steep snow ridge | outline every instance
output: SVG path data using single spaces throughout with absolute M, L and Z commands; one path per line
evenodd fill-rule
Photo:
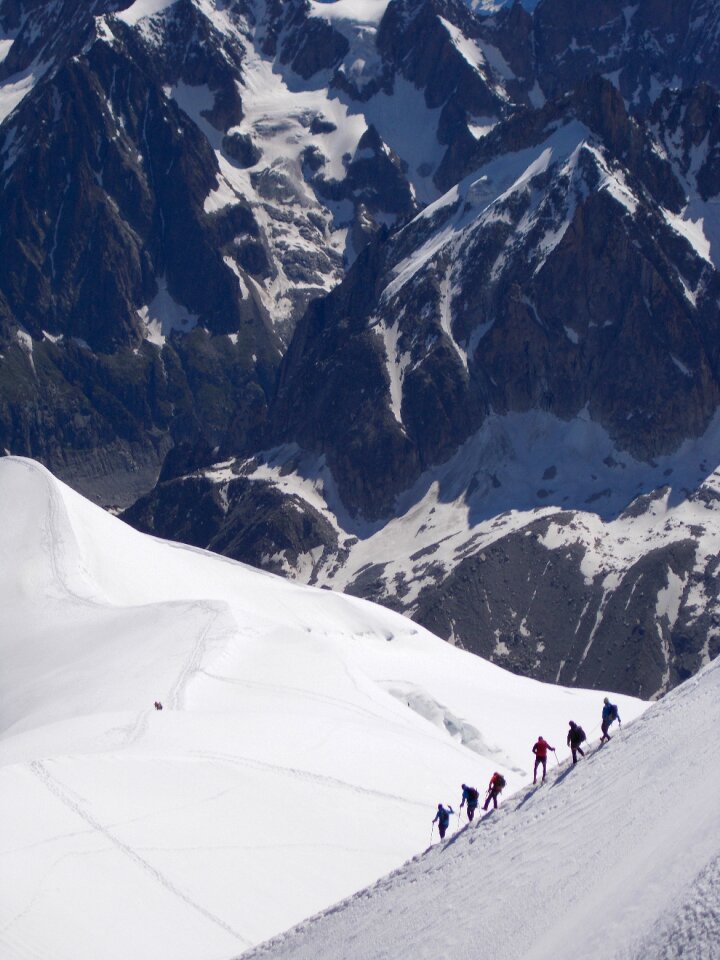
M 557 688 L 514 676 L 446 644 L 397 614 L 349 597 L 302 587 L 208 553 L 142 536 L 78 496 L 30 460 L 0 459 L 0 815 L 5 828 L 0 846 L 0 953 L 4 957 L 51 956 L 57 960 L 149 960 L 161 952 L 177 958 L 228 957 L 348 895 L 404 861 L 424 844 L 437 800 L 457 801 L 461 781 L 484 785 L 494 768 L 505 771 L 511 792 L 527 779 L 529 750 L 541 721 L 546 730 L 563 731 L 569 712 L 591 723 L 598 710 L 598 693 Z M 629 717 L 643 711 L 641 702 L 622 697 L 621 710 Z
M 544 173 L 552 166 L 561 166 L 590 135 L 586 126 L 574 120 L 549 134 L 548 140 L 536 146 L 494 160 L 467 177 L 432 206 L 418 215 L 423 220 L 446 208 L 452 215 L 436 228 L 422 246 L 395 266 L 393 279 L 384 290 L 383 299 L 388 302 L 424 267 L 449 245 L 454 253 L 467 243 L 468 235 L 494 219 L 503 218 L 502 206 L 513 194 L 531 189 L 533 179 Z M 502 269 L 502 260 L 497 263 L 497 270 Z
M 492 813 L 359 894 L 248 955 L 248 959 L 323 960 L 341 955 L 348 960 L 430 960 L 451 954 L 460 960 L 476 957 L 479 943 L 485 955 L 521 960 L 640 960 L 686 956 L 699 960 L 715 960 L 720 934 L 716 882 L 720 857 L 720 808 L 718 803 L 720 744 L 703 745 L 703 763 L 698 763 L 697 731 L 720 723 L 720 664 L 719 660 L 671 694 L 576 766 L 552 771 L 549 787 L 524 791 Z
M 488 67 L 492 67 L 494 72 L 505 80 L 514 79 L 514 74 L 496 47 L 465 36 L 461 30 L 443 17 L 438 17 L 447 31 L 455 47 L 468 64 L 478 73 L 485 78 L 489 85 L 500 99 L 509 102 L 510 98 L 500 83 L 495 82 Z
M 442 23 L 452 40 L 453 44 L 469 65 L 473 67 L 478 73 L 485 74 L 486 62 L 484 55 L 478 43 L 473 39 L 466 37 L 459 28 L 443 17 L 439 17 L 440 22 Z
M 598 192 L 605 191 L 617 201 L 632 217 L 637 211 L 639 202 L 628 186 L 621 172 L 611 170 L 601 150 L 583 140 L 559 169 L 558 176 L 566 185 L 566 205 L 559 219 L 553 201 L 542 193 L 537 196 L 528 213 L 518 225 L 512 239 L 515 244 L 517 236 L 526 236 L 540 221 L 553 223 L 535 243 L 537 259 L 534 264 L 534 273 L 539 272 L 549 256 L 563 238 L 574 217 L 579 203 L 586 199 L 592 190 Z M 600 175 L 591 189 L 582 160 L 591 158 L 594 170 Z M 577 343 L 576 335 L 566 327 L 570 339 Z
M 707 262 L 716 266 L 720 265 L 718 249 L 718 242 L 720 238 L 720 230 L 712 243 L 705 231 L 705 224 L 706 216 L 701 215 L 696 220 L 692 220 L 692 214 L 687 207 L 683 214 L 678 215 L 666 210 L 661 210 L 662 214 L 670 226 L 674 230 L 686 239 L 698 255 Z

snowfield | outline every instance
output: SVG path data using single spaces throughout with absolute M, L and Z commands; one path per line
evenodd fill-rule
M 0 458 L 0 880 L 0 957 L 58 960 L 228 959 L 362 888 L 426 847 L 437 802 L 458 803 L 463 780 L 483 789 L 495 768 L 508 777 L 507 797 L 528 782 L 532 744 L 542 732 L 565 757 L 564 735 L 571 717 L 595 737 L 601 704 L 600 693 L 554 687 L 513 675 L 448 645 L 397 614 L 350 597 L 300 586 L 208 553 L 143 536 L 80 497 L 31 460 Z M 411 868 L 423 876 L 427 867 L 474 855 L 470 837 L 504 836 L 511 824 L 504 810 L 489 831 L 464 835 L 452 849 Z M 626 697 L 617 697 L 625 721 L 642 714 L 646 704 Z M 525 848 L 526 863 L 543 863 L 546 852 L 539 838 Z M 616 819 L 615 794 L 604 800 L 585 810 L 602 809 L 604 822 Z M 611 761 L 610 750 L 580 774 Z M 543 809 L 544 797 L 527 804 L 527 812 Z M 495 865 L 507 879 L 510 861 Z
M 720 954 L 720 746 L 714 733 L 720 723 L 720 659 L 657 704 L 575 767 L 566 764 L 543 788 L 525 788 L 501 808 L 434 847 L 376 885 L 250 955 L 247 959 L 380 960 L 475 960 L 479 957 L 570 960 L 717 960 Z

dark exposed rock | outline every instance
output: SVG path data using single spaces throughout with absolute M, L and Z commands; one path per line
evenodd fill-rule
M 585 550 L 580 545 L 549 550 L 542 542 L 550 521 L 540 520 L 462 561 L 441 584 L 421 595 L 415 618 L 428 628 L 511 670 L 552 682 L 617 690 L 647 697 L 663 692 L 690 676 L 701 666 L 708 623 L 684 605 L 696 556 L 696 543 L 691 540 L 679 540 L 670 546 L 651 551 L 629 567 L 609 591 L 600 573 L 590 584 L 580 570 Z M 686 583 L 680 599 L 680 616 L 672 620 L 656 614 L 659 595 L 667 588 L 670 576 Z M 717 598 L 720 581 L 713 575 L 710 589 Z M 551 523 L 563 522 L 559 515 Z
M 236 163 L 243 168 L 248 168 L 254 166 L 259 160 L 262 154 L 260 149 L 252 140 L 248 134 L 243 134 L 236 132 L 224 137 L 222 143 L 224 152 Z
M 212 550 L 232 558 L 237 558 L 280 574 L 297 565 L 301 557 L 310 557 L 311 551 L 319 551 L 316 563 L 320 562 L 323 551 L 337 552 L 337 536 L 331 525 L 319 513 L 298 497 L 284 496 L 269 483 L 252 483 L 240 476 L 220 484 L 199 475 L 179 478 L 160 483 L 154 492 L 139 500 L 121 517 L 140 530 Z
M 332 122 L 320 116 L 315 115 L 313 118 L 310 125 L 310 132 L 316 135 L 331 133 L 337 129 L 336 125 Z
M 294 30 L 290 32 L 282 47 L 280 58 L 282 63 L 289 64 L 296 73 L 306 80 L 322 70 L 329 70 L 338 64 L 345 56 L 350 48 L 346 38 L 331 26 L 328 22 L 321 19 L 313 18 L 304 21 Z
M 38 86 L 0 129 L 0 149 L 11 150 L 0 195 L 0 310 L 2 314 L 4 375 L 0 376 L 0 430 L 5 450 L 34 456 L 93 496 L 124 504 L 152 483 L 169 445 L 186 440 L 218 444 L 231 423 L 243 420 L 237 408 L 259 369 L 267 372 L 262 392 L 271 384 L 279 352 L 262 307 L 251 297 L 241 297 L 237 277 L 222 258 L 233 255 L 237 244 L 257 242 L 258 226 L 249 208 L 238 203 L 208 216 L 203 204 L 217 183 L 217 161 L 204 135 L 152 79 L 159 66 L 138 46 L 133 60 L 120 43 L 93 42 L 58 67 L 49 81 Z M 185 314 L 185 334 L 172 334 L 161 351 L 145 342 L 146 328 L 140 312 L 159 295 L 160 286 Z M 179 3 L 173 6 L 178 44 L 197 19 L 194 5 Z M 178 77 L 186 81 L 201 78 L 190 56 Z M 222 70 L 210 64 L 201 79 L 222 85 Z M 32 345 L 30 360 L 17 344 Z M 236 335 L 237 348 L 223 335 Z M 225 102 L 219 89 L 215 107 Z M 217 109 L 208 120 L 219 123 Z

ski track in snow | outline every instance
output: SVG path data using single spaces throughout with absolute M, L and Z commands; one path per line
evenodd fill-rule
M 401 803 L 406 805 L 427 809 L 427 805 L 421 802 L 412 800 L 400 795 L 371 789 L 333 777 L 316 774 L 300 768 L 287 767 L 265 762 L 249 757 L 243 757 L 231 754 L 221 754 L 204 751 L 197 757 L 229 764 L 246 767 L 257 770 L 266 770 L 296 779 L 309 781 L 315 785 L 346 790 L 351 792 Z
M 229 608 L 205 602 L 199 602 L 196 607 L 208 615 L 208 620 L 199 637 L 187 661 L 169 693 L 167 699 L 170 709 L 182 709 L 186 688 L 193 676 L 199 672 L 210 633 L 221 615 L 229 612 Z
M 78 803 L 70 797 L 59 782 L 49 772 L 42 761 L 33 761 L 28 765 L 31 771 L 55 797 L 93 830 L 100 834 L 114 846 L 172 894 L 213 924 L 217 926 L 245 945 L 250 945 L 251 941 L 204 907 L 194 901 L 148 861 L 116 836 Z

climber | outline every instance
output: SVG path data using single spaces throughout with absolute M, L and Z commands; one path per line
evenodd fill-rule
M 462 784 L 462 798 L 460 806 L 461 810 L 467 801 L 467 816 L 469 821 L 472 821 L 479 802 L 479 795 L 478 790 L 473 787 Z
M 435 817 L 433 823 L 438 822 L 438 828 L 441 841 L 444 837 L 449 823 L 450 815 L 455 813 L 453 809 L 450 805 L 447 809 L 440 803 Z
M 583 758 L 585 754 L 580 745 L 587 739 L 582 727 L 571 720 L 569 723 L 569 730 L 567 736 L 567 745 L 571 749 L 573 764 L 576 764 L 578 752 Z
M 554 751 L 554 749 L 541 735 L 532 747 L 532 751 L 535 755 L 534 776 L 533 783 L 536 783 L 538 767 L 542 764 L 542 782 L 546 780 L 547 757 L 548 751 Z
M 609 728 L 616 719 L 621 727 L 621 721 L 619 716 L 618 707 L 610 702 L 608 697 L 605 697 L 602 712 L 602 717 L 601 730 L 602 734 L 600 742 L 602 744 L 611 739 L 608 733 Z
M 490 801 L 492 800 L 495 810 L 498 807 L 497 798 L 506 784 L 505 778 L 498 772 L 494 772 L 490 780 L 483 809 L 487 811 Z

